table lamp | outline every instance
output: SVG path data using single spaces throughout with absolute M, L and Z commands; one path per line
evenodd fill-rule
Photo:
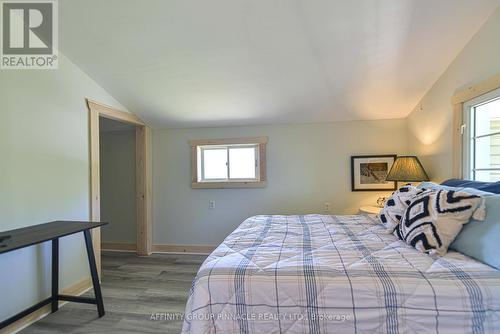
M 418 158 L 415 156 L 400 156 L 397 157 L 390 170 L 386 178 L 387 181 L 406 182 L 410 183 L 415 182 L 429 181 L 429 178 Z

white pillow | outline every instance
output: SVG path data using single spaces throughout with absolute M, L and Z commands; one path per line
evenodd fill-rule
M 381 211 L 379 215 L 379 219 L 386 228 L 389 233 L 393 233 L 395 229 L 401 221 L 402 217 L 410 202 L 413 197 L 425 190 L 409 185 L 402 187 L 393 193 L 386 203 L 384 207 Z
M 405 212 L 402 220 L 394 234 L 407 243 L 422 252 L 440 256 L 445 254 L 449 246 L 454 240 L 461 230 L 463 225 L 469 222 L 472 217 L 477 220 L 484 220 L 486 215 L 485 204 L 484 198 L 476 195 L 461 191 L 428 189 L 414 197 Z

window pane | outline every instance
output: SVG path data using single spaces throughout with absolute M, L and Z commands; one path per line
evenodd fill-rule
M 204 161 L 204 179 L 227 179 L 227 151 L 224 147 L 223 149 L 203 149 Z
M 500 135 L 496 135 L 494 136 L 483 137 L 475 139 L 475 161 L 474 168 L 500 168 Z
M 479 106 L 475 108 L 476 128 L 475 135 L 479 136 L 499 132 L 500 132 L 500 99 L 495 100 Z
M 500 181 L 500 170 L 498 171 L 476 171 L 475 174 L 475 180 L 480 181 L 489 182 L 493 182 Z
M 230 178 L 249 179 L 256 179 L 255 170 L 255 147 L 249 147 L 247 148 L 229 148 L 230 170 Z

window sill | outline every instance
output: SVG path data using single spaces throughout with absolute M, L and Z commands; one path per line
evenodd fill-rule
M 242 188 L 263 188 L 267 186 L 267 181 L 250 181 L 248 182 L 193 182 L 191 186 L 194 189 L 221 189 Z

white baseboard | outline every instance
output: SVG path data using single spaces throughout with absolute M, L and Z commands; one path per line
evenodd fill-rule
M 137 246 L 136 244 L 128 243 L 108 242 L 102 242 L 101 245 L 101 250 L 110 251 L 118 251 L 133 252 L 137 252 Z

